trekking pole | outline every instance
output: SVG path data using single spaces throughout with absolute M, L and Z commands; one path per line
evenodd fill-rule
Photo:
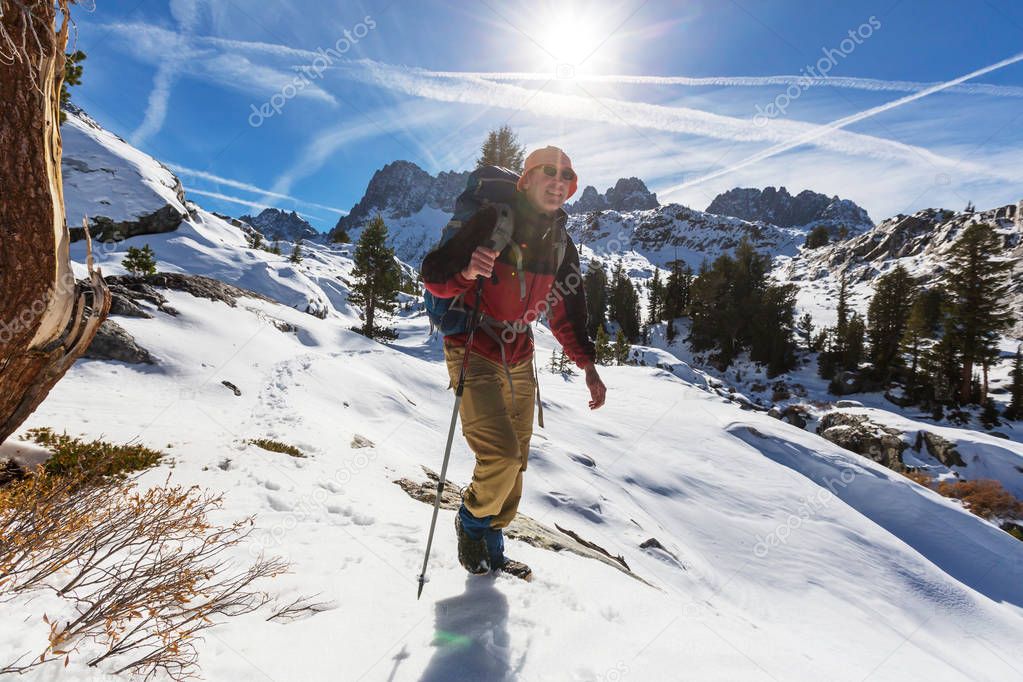
M 482 276 L 477 276 L 476 298 L 469 326 L 465 349 L 455 394 L 455 401 L 449 428 L 444 456 L 437 489 L 432 518 L 422 570 L 418 578 L 417 601 L 420 597 L 426 581 L 426 572 L 432 545 L 450 454 L 466 376 L 468 372 L 469 356 L 473 338 L 478 325 L 482 306 L 481 298 L 483 285 L 485 280 Z

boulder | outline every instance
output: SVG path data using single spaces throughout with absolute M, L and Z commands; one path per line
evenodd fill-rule
M 138 345 L 132 335 L 114 321 L 107 319 L 100 326 L 95 337 L 82 357 L 93 359 L 119 361 L 134 364 L 155 364 L 155 360 L 147 350 Z
M 817 433 L 826 439 L 840 446 L 869 458 L 895 471 L 903 471 L 905 467 L 902 461 L 902 452 L 909 446 L 902 438 L 903 433 L 896 429 L 880 425 L 869 420 L 867 416 L 842 412 L 829 412 L 822 417 L 818 426 Z
M 953 442 L 929 431 L 922 430 L 917 433 L 917 438 L 914 444 L 914 449 L 919 452 L 922 446 L 926 447 L 928 453 L 949 468 L 954 466 L 965 467 L 966 465 Z

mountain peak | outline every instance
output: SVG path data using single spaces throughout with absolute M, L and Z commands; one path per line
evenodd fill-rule
M 660 205 L 655 193 L 650 192 L 643 181 L 637 177 L 619 178 L 614 187 L 608 188 L 602 196 L 593 186 L 586 186 L 576 203 L 566 205 L 565 210 L 571 214 L 587 213 L 596 210 L 614 210 L 620 212 L 638 210 L 644 210 L 656 208 Z
M 287 241 L 296 241 L 300 239 L 308 239 L 318 236 L 319 232 L 315 229 L 295 211 L 288 212 L 277 208 L 266 208 L 256 216 L 244 215 L 239 218 L 258 230 L 270 239 L 283 239 Z
M 778 187 L 768 186 L 762 190 L 755 188 L 735 188 L 718 195 L 706 209 L 708 213 L 737 217 L 745 220 L 766 222 L 782 227 L 812 226 L 818 224 L 842 224 L 851 229 L 872 227 L 873 223 L 866 211 L 848 199 L 842 199 L 836 195 L 832 197 L 806 189 L 794 196 L 783 186 Z

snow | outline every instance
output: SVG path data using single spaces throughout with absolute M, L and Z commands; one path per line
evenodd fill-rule
M 181 316 L 117 320 L 160 360 L 155 369 L 87 359 L 76 364 L 22 429 L 49 425 L 91 438 L 140 442 L 167 451 L 175 462 L 144 474 L 142 484 L 193 483 L 225 493 L 221 522 L 256 514 L 253 541 L 233 558 L 242 563 L 263 550 L 292 562 L 291 573 L 262 586 L 283 598 L 317 594 L 331 609 L 295 623 L 266 622 L 266 612 L 231 619 L 211 630 L 199 654 L 206 679 L 510 679 L 537 680 L 674 679 L 682 656 L 692 679 L 1010 679 L 1015 671 L 997 651 L 1010 651 L 1023 625 L 1023 544 L 947 500 L 866 459 L 760 413 L 747 412 L 710 390 L 700 373 L 666 351 L 647 351 L 665 367 L 603 367 L 609 403 L 598 412 L 588 411 L 583 377 L 540 374 L 548 428 L 535 433 L 521 511 L 544 523 L 565 526 L 624 558 L 651 588 L 597 562 L 509 541 L 509 554 L 533 566 L 536 580 L 468 578 L 456 562 L 452 512 L 441 512 L 424 598 L 413 597 L 431 510 L 392 483 L 401 476 L 422 480 L 421 464 L 439 469 L 452 402 L 438 345 L 420 311 L 399 318 L 400 340 L 387 347 L 350 332 L 352 313 L 335 309 L 322 321 L 288 305 L 318 288 L 328 272 L 347 273 L 350 260 L 311 243 L 304 263 L 284 265 L 267 253 L 250 251 L 229 224 L 204 214 L 176 233 L 145 237 L 168 267 L 236 279 L 286 303 L 241 299 L 237 308 L 174 291 L 164 292 Z M 42 648 L 46 633 L 34 603 L 5 611 L 3 656 Z M 449 476 L 458 486 L 469 482 L 473 460 L 462 438 L 456 438 Z M 309 458 L 295 459 L 245 444 L 261 436 L 298 446 Z M 678 557 L 682 567 L 638 546 L 652 536 Z M 543 327 L 537 332 L 539 358 L 548 358 L 556 342 Z M 87 679 L 81 656 L 73 658 L 66 677 Z M 266 315 L 294 324 L 298 333 L 282 333 L 266 321 Z M 372 441 L 372 448 L 351 448 L 356 433 Z M 219 384 L 225 378 L 242 389 L 240 398 Z M 112 270 L 116 255 L 103 254 Z
M 86 116 L 69 112 L 66 121 L 61 127 L 63 151 L 62 169 L 67 222 L 70 227 L 80 227 L 83 219 L 104 216 L 116 222 L 131 220 L 154 212 L 168 204 L 183 214 L 185 209 L 177 194 L 180 185 L 176 177 L 162 164 L 101 127 Z
M 137 442 L 167 452 L 166 462 L 142 475 L 140 485 L 195 484 L 224 494 L 226 504 L 211 520 L 225 524 L 254 514 L 253 534 L 229 558 L 242 565 L 264 552 L 290 561 L 291 572 L 259 585 L 284 601 L 312 595 L 329 609 L 289 624 L 267 620 L 267 610 L 222 621 L 197 645 L 204 677 L 211 680 L 669 680 L 1009 680 L 1022 676 L 1014 657 L 1023 627 L 1023 544 L 949 500 L 857 454 L 729 399 L 721 378 L 654 332 L 654 346 L 637 351 L 645 366 L 601 367 L 608 404 L 590 412 L 584 376 L 540 373 L 546 428 L 535 430 L 520 511 L 547 525 L 559 524 L 623 557 L 648 586 L 600 562 L 508 541 L 508 554 L 534 567 L 530 584 L 508 577 L 468 577 L 457 563 L 452 511 L 441 511 L 423 598 L 414 599 L 432 509 L 393 484 L 400 477 L 423 480 L 422 465 L 439 471 L 453 402 L 440 345 L 421 310 L 412 305 L 397 318 L 398 341 L 381 345 L 350 331 L 359 314 L 347 301 L 351 246 L 306 244 L 303 263 L 248 248 L 241 230 L 197 207 L 178 230 L 99 247 L 95 258 L 107 274 L 122 272 L 119 262 L 129 246 L 152 245 L 162 270 L 208 275 L 252 289 L 278 302 L 241 298 L 236 307 L 164 290 L 177 318 L 152 309 L 153 319 L 116 318 L 157 360 L 155 367 L 84 359 L 76 363 L 19 431 L 46 425 L 88 438 Z M 0 662 L 44 650 L 47 631 L 40 615 L 68 616 L 67 607 L 51 597 L 21 597 L 0 607 Z M 990 467 L 1010 466 L 1019 444 L 960 431 L 952 436 Z M 99 679 L 85 664 L 96 645 L 83 642 L 66 669 L 43 666 L 24 679 Z M 455 438 L 448 478 L 461 487 L 470 481 L 474 457 L 460 436 Z M 299 460 L 246 443 L 263 436 L 295 445 L 308 456 Z M 901 428 L 917 428 L 866 400 L 856 410 Z M 540 365 L 557 345 L 541 326 L 536 333 Z M 639 545 L 656 538 L 679 562 Z M 71 245 L 76 272 L 84 272 L 84 245 Z M 302 312 L 313 301 L 328 311 L 323 319 Z M 281 332 L 269 318 L 291 323 L 296 332 Z M 224 379 L 239 387 L 240 397 L 220 384 Z

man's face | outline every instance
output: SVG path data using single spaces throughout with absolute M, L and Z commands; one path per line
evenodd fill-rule
M 562 207 L 567 199 L 571 183 L 562 178 L 562 166 L 556 166 L 557 172 L 553 177 L 546 174 L 543 166 L 530 169 L 523 184 L 524 193 L 534 208 L 541 212 L 552 213 Z

